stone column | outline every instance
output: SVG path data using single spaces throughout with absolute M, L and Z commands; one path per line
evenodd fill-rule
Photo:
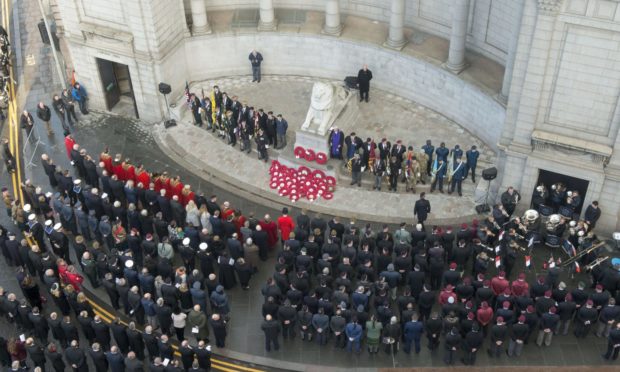
M 210 27 L 208 23 L 207 14 L 206 8 L 204 0 L 191 0 L 190 4 L 191 8 L 192 24 L 192 34 L 194 35 L 211 33 Z
M 259 0 L 260 18 L 258 28 L 259 31 L 275 31 L 277 23 L 275 19 L 275 15 L 273 3 L 273 0 Z
M 448 60 L 446 64 L 446 68 L 456 74 L 462 72 L 467 66 L 465 59 L 465 49 L 467 33 L 470 0 L 454 0 L 454 4 L 452 22 L 452 26 Z
M 525 4 L 525 0 L 517 0 L 521 2 L 517 6 L 517 12 L 514 26 L 512 32 L 509 48 L 506 60 L 504 77 L 503 78 L 503 83 L 501 92 L 498 97 L 503 103 L 507 103 L 511 85 L 516 55 L 518 47 L 518 43 L 521 32 L 521 26 L 524 8 Z
M 393 49 L 400 50 L 406 45 L 407 41 L 404 34 L 405 0 L 392 0 L 391 5 L 391 13 L 389 27 L 389 32 L 388 37 L 386 41 L 383 45 Z
M 326 0 L 325 19 L 325 24 L 323 29 L 323 33 L 325 34 L 337 36 L 341 35 L 342 27 L 340 17 L 339 0 Z

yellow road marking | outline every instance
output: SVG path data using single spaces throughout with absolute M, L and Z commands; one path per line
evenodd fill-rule
M 19 144 L 19 136 L 20 132 L 16 114 L 16 99 L 15 90 L 13 85 L 14 77 L 14 73 L 12 67 L 9 67 L 9 73 L 10 79 L 8 82 L 9 106 L 7 110 L 7 120 L 9 124 L 9 147 L 15 158 L 16 163 L 15 166 L 16 171 L 11 175 L 13 190 L 13 196 L 19 200 L 21 205 L 23 206 L 23 194 L 21 188 L 21 162 Z M 9 41 L 11 40 L 10 16 L 11 8 L 10 4 L 8 0 L 2 0 L 2 24 L 7 32 Z
M 223 361 L 216 358 L 211 358 L 211 362 L 221 365 L 222 367 L 218 366 L 218 369 L 229 372 L 232 371 L 260 372 L 264 372 L 264 370 L 256 369 L 248 367 L 235 365 L 235 364 Z M 95 313 L 108 323 L 111 323 L 116 317 L 105 309 L 100 306 L 93 300 L 87 297 L 88 301 L 94 308 Z M 173 349 L 178 350 L 178 347 L 175 345 L 171 345 Z M 229 369 L 223 366 L 227 366 L 235 368 L 234 370 Z M 179 352 L 175 350 L 175 355 L 180 356 Z M 127 323 L 121 320 L 121 324 L 127 325 Z

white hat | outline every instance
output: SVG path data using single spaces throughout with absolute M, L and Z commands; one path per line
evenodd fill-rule
M 572 191 L 568 191 L 567 194 L 567 196 L 571 197 L 573 194 L 573 192 Z
M 538 192 L 542 192 L 543 190 L 543 186 L 537 186 L 536 189 Z
M 52 226 L 52 220 L 46 220 L 44 224 L 46 225 L 44 226 Z
M 62 224 L 60 223 L 56 223 L 53 228 L 55 228 L 53 229 L 57 231 L 61 230 L 62 226 Z
M 454 297 L 450 296 L 451 297 L 448 297 L 447 301 L 449 302 L 447 303 L 453 304 L 454 302 Z
M 187 237 L 183 239 L 182 243 L 184 246 L 188 246 L 190 243 L 190 238 L 187 238 Z
M 134 264 L 133 260 L 128 260 L 125 262 L 125 266 L 128 268 L 132 268 L 134 265 Z
M 27 213 L 31 211 L 31 205 L 29 204 L 25 204 L 23 207 L 23 211 Z
M 75 179 L 73 183 L 76 185 L 77 185 L 81 184 L 81 180 L 79 179 Z
M 35 214 L 32 214 L 28 215 L 28 220 L 31 221 L 35 220 L 36 219 L 36 215 Z
M 118 208 L 119 207 L 121 206 L 120 200 L 119 202 L 118 200 L 114 202 L 113 206 Z
M 577 223 L 575 223 L 577 222 L 573 220 L 569 222 L 569 226 L 574 227 L 575 227 Z
M 47 198 L 51 198 L 53 196 L 52 192 L 47 191 L 49 192 L 45 193 L 45 197 Z
M 92 188 L 91 191 L 91 193 L 96 195 L 96 193 L 97 195 L 99 190 L 96 188 Z
M 423 226 L 421 226 L 423 225 L 419 223 L 417 224 L 416 225 L 416 229 L 419 231 L 421 231 Z
M 205 242 L 203 242 L 199 244 L 199 249 L 204 251 L 205 250 L 208 248 L 208 244 Z
M 108 197 L 108 194 L 104 192 L 101 196 L 103 200 L 104 199 Z

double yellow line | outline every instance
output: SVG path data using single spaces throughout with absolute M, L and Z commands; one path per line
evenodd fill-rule
M 265 371 L 248 367 L 238 365 L 231 363 L 215 358 L 211 358 L 212 368 L 216 370 L 227 372 L 265 372 Z M 87 298 L 93 309 L 96 314 L 100 316 L 103 321 L 109 324 L 115 319 L 115 316 L 99 305 L 96 301 L 92 299 L 87 297 Z M 179 357 L 181 356 L 176 345 L 171 345 L 175 352 L 175 356 Z M 127 323 L 121 320 L 120 323 L 127 326 Z
M 15 172 L 11 174 L 13 193 L 14 197 L 19 199 L 21 205 L 23 206 L 23 196 L 21 188 L 21 156 L 19 140 L 20 128 L 17 118 L 17 112 L 16 93 L 14 85 L 14 72 L 12 67 L 9 67 L 10 79 L 8 82 L 9 104 L 6 121 L 9 127 L 9 143 L 11 151 L 15 159 Z M 9 42 L 13 40 L 11 33 L 10 20 L 12 10 L 10 0 L 2 0 L 1 8 L 2 16 L 2 24 L 8 35 Z

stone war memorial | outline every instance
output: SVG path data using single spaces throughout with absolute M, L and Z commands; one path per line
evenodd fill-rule
M 372 370 L 386 368 L 443 367 L 450 361 L 489 368 L 607 368 L 607 361 L 601 358 L 620 318 L 620 311 L 609 324 L 601 314 L 579 329 L 579 305 L 571 316 L 577 337 L 543 325 L 550 309 L 560 308 L 566 294 L 583 282 L 589 293 L 597 291 L 597 284 L 614 282 L 619 269 L 620 209 L 620 0 L 49 0 L 50 13 L 63 55 L 88 94 L 88 105 L 95 113 L 138 121 L 150 129 L 137 136 L 162 155 L 156 162 L 172 177 L 192 178 L 191 193 L 206 200 L 219 189 L 243 202 L 220 220 L 238 235 L 200 240 L 223 249 L 209 258 L 221 285 L 227 269 L 234 280 L 250 257 L 233 253 L 251 247 L 257 235 L 243 235 L 247 214 L 257 212 L 248 228 L 254 232 L 260 219 L 272 245 L 251 272 L 251 285 L 226 290 L 231 302 L 226 346 L 213 346 L 213 358 L 222 358 L 214 370 Z M 464 341 L 471 332 L 485 334 L 484 346 L 468 348 L 463 340 L 452 357 L 444 348 L 454 325 Z M 504 345 L 488 343 L 499 314 L 513 315 Z M 545 288 L 525 305 L 518 303 L 514 284 L 526 277 L 532 292 L 536 283 Z M 530 324 L 527 347 L 510 338 L 522 312 Z M 178 257 L 185 243 L 177 238 L 175 267 L 203 269 L 197 260 Z M 508 284 L 492 288 L 492 299 L 478 301 L 467 289 L 484 292 L 490 279 Z M 382 325 L 375 355 L 366 322 L 372 317 Z M 442 242 L 451 237 L 439 255 L 445 267 L 432 269 L 434 242 Z M 324 312 L 331 317 L 326 334 L 306 335 L 304 324 L 318 331 Z M 425 321 L 425 333 L 415 336 L 403 316 Z M 212 317 L 215 288 L 209 288 L 202 313 Z M 460 239 L 472 249 L 467 259 L 457 264 Z M 251 62 L 254 49 L 262 56 L 258 80 Z M 208 217 L 199 217 L 204 230 L 219 229 L 211 220 L 211 203 Z M 280 318 L 290 305 L 295 308 L 293 327 Z M 366 64 L 371 73 L 367 101 L 362 95 Z M 277 327 L 281 345 L 271 347 L 267 337 Z M 439 331 L 428 329 L 435 313 L 441 318 Z M 291 214 L 296 225 L 289 229 L 279 216 Z M 300 228 L 300 213 L 318 223 Z M 620 278 L 616 288 L 603 290 L 620 301 Z M 429 211 L 421 214 L 420 199 L 430 202 Z M 364 238 L 372 243 L 373 253 L 363 252 Z M 435 296 L 428 306 L 423 303 L 428 288 Z M 197 305 L 193 286 L 185 299 Z M 602 253 L 590 248 L 600 241 L 606 244 Z M 358 316 L 364 335 L 355 337 Z M 192 347 L 199 338 L 187 331 Z M 461 273 L 452 283 L 450 270 Z M 355 354 L 361 336 L 362 353 Z M 552 348 L 550 332 L 557 335 Z

